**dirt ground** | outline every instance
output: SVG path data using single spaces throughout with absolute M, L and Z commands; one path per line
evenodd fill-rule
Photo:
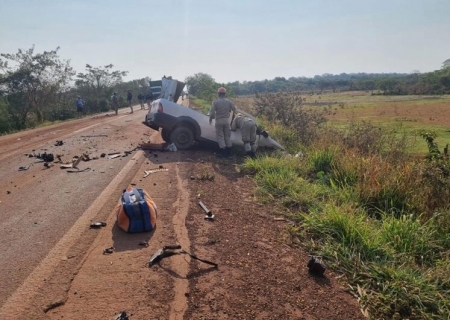
M 301 248 L 287 246 L 286 222 L 274 220 L 273 208 L 259 205 L 254 195 L 255 185 L 251 178 L 238 172 L 233 160 L 217 160 L 208 149 L 173 153 L 160 154 L 157 158 L 147 155 L 153 164 L 144 166 L 151 167 L 162 165 L 169 170 L 143 179 L 141 169 L 133 180 L 149 191 L 159 208 L 158 227 L 154 233 L 133 235 L 125 234 L 114 225 L 115 216 L 111 213 L 106 229 L 92 231 L 100 233 L 80 270 L 75 274 L 66 298 L 57 298 L 52 302 L 65 301 L 63 305 L 46 313 L 48 319 L 99 319 L 112 316 L 124 310 L 131 319 L 363 319 L 357 302 L 347 291 L 344 283 L 338 281 L 339 276 L 328 269 L 324 278 L 318 278 L 309 274 L 306 265 L 309 256 Z M 183 255 L 166 258 L 150 269 L 147 264 L 153 253 L 164 245 L 181 244 L 184 249 L 201 258 L 217 263 L 218 269 Z M 215 215 L 215 221 L 206 221 L 198 201 L 203 202 Z M 115 246 L 115 252 L 110 255 L 102 255 L 102 249 Z M 149 241 L 149 246 L 145 248 L 138 245 L 141 239 Z
M 120 186 L 110 192 L 106 203 L 93 217 L 94 221 L 106 221 L 107 225 L 100 229 L 89 229 L 90 219 L 83 220 L 87 210 L 66 233 L 78 235 L 62 253 L 56 251 L 54 269 L 41 276 L 34 271 L 34 282 L 27 285 L 29 278 L 24 278 L 22 288 L 33 289 L 24 301 L 11 299 L 2 305 L 2 319 L 114 319 L 122 310 L 132 319 L 363 319 L 358 303 L 348 292 L 342 277 L 328 269 L 323 277 L 316 277 L 308 273 L 306 266 L 308 255 L 300 245 L 293 245 L 286 228 L 288 222 L 275 220 L 276 210 L 268 205 L 261 205 L 255 195 L 256 187 L 252 178 L 241 173 L 237 165 L 244 160 L 240 157 L 224 160 L 215 157 L 212 150 L 196 147 L 192 150 L 175 152 L 135 151 L 110 183 L 119 182 Z M 158 206 L 158 219 L 156 231 L 140 234 L 128 234 L 117 228 L 114 208 L 121 188 L 125 188 L 129 182 L 147 190 Z M 150 268 L 148 263 L 152 255 L 165 245 L 180 244 L 184 250 L 204 259 L 217 263 L 217 268 L 181 254 L 166 258 Z M 215 215 L 214 221 L 205 220 L 199 201 L 203 202 Z M 146 138 L 140 129 L 127 137 L 129 143 Z M 144 179 L 144 170 L 161 167 L 169 170 L 151 174 Z M 156 131 L 151 137 L 152 142 L 162 142 Z M 115 247 L 112 254 L 103 254 L 104 248 Z M 148 241 L 148 246 L 140 245 L 141 241 Z M 132 123 L 139 127 L 138 117 Z M 15 305 L 15 310 L 6 308 Z M 62 240 L 54 245 L 56 249 Z M 129 167 L 134 169 L 124 172 Z M 18 295 L 11 291 L 13 297 Z

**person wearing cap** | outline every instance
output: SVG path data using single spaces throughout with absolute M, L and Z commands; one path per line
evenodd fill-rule
M 82 96 L 78 96 L 78 98 L 76 100 L 76 104 L 78 116 L 78 118 L 81 118 L 83 115 L 84 110 L 84 106 L 85 102 L 84 101 L 81 97 Z
M 235 106 L 230 100 L 226 98 L 226 89 L 221 86 L 218 90 L 218 98 L 213 103 L 209 115 L 209 122 L 212 126 L 212 120 L 215 119 L 215 124 L 216 136 L 219 146 L 220 150 L 219 157 L 229 157 L 233 154 L 231 153 L 232 147 L 231 139 L 230 122 L 230 115 L 231 111 L 238 112 Z
M 127 96 L 128 106 L 130 107 L 131 111 L 131 113 L 133 113 L 132 100 L 133 96 L 131 90 L 127 90 Z
M 256 157 L 256 144 L 255 146 L 256 138 L 257 126 L 255 122 L 252 117 L 245 115 L 239 112 L 233 121 L 232 120 L 231 129 L 232 131 L 236 131 L 237 127 L 241 131 L 242 139 L 247 156 L 254 158 Z
M 114 91 L 112 98 L 112 107 L 115 112 L 116 116 L 118 113 L 118 108 L 119 106 L 117 93 L 115 92 Z

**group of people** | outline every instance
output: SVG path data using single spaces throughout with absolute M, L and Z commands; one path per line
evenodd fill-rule
M 254 158 L 256 155 L 256 136 L 257 126 L 252 117 L 237 109 L 233 103 L 228 99 L 226 97 L 226 89 L 222 87 L 218 89 L 218 99 L 216 99 L 212 105 L 209 115 L 209 124 L 212 125 L 212 120 L 215 119 L 215 124 L 216 136 L 220 150 L 218 154 L 219 157 L 227 158 L 232 156 L 232 152 L 231 131 L 235 131 L 236 129 L 240 129 L 242 135 L 242 139 L 247 156 Z M 232 111 L 236 115 L 230 125 L 230 115 Z
M 153 94 L 150 89 L 146 95 L 139 93 L 138 98 L 141 108 L 141 109 L 145 109 L 145 105 L 146 103 L 149 109 L 151 104 L 153 100 Z M 75 102 L 78 116 L 78 119 L 82 117 L 84 113 L 85 100 L 78 96 Z M 118 113 L 119 105 L 119 97 L 115 91 L 111 97 L 111 106 L 117 116 Z M 133 96 L 131 90 L 127 90 L 127 94 L 126 99 L 127 99 L 127 103 L 131 110 L 131 113 L 133 113 L 133 108 L 132 104 Z
M 151 90 L 145 96 L 141 93 L 139 93 L 138 98 L 142 110 L 145 109 L 145 104 L 146 102 L 148 107 L 150 110 L 150 105 L 153 100 L 153 94 Z M 112 109 L 116 112 L 116 116 L 119 109 L 119 97 L 117 96 L 117 92 L 114 92 L 111 98 Z M 127 90 L 127 103 L 131 110 L 130 114 L 131 113 L 133 113 L 133 94 L 131 90 Z
M 141 110 L 145 110 L 145 105 L 146 103 L 149 109 L 150 109 L 151 102 L 153 101 L 153 94 L 151 90 L 149 90 L 145 96 L 143 93 L 139 93 L 138 97 L 137 98 L 141 107 Z M 132 90 L 127 90 L 127 103 L 131 110 L 131 113 L 133 113 L 133 108 L 132 103 L 133 95 L 131 91 Z

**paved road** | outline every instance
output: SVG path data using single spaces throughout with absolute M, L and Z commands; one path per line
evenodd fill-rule
M 68 173 L 56 164 L 50 168 L 45 168 L 43 163 L 36 163 L 36 159 L 25 156 L 26 153 L 46 153 L 61 154 L 63 160 L 69 160 L 74 156 L 86 153 L 92 157 L 116 151 L 132 150 L 143 139 L 148 140 L 150 133 L 158 133 L 141 124 L 146 111 L 138 110 L 131 114 L 121 113 L 117 116 L 96 116 L 0 137 L 0 228 L 0 284 L 0 306 L 4 305 L 7 301 L 76 222 L 82 216 L 93 219 L 99 214 L 104 213 L 117 203 L 109 201 L 111 193 L 117 199 L 123 186 L 136 169 L 133 165 L 132 155 L 122 158 L 111 159 L 103 158 L 78 164 L 80 169 L 90 168 L 90 172 Z M 30 166 L 27 171 L 18 171 L 20 166 Z M 64 144 L 60 146 L 54 146 L 56 140 L 62 140 Z M 115 178 L 122 172 L 121 179 Z M 66 244 L 70 244 L 70 239 L 66 239 Z

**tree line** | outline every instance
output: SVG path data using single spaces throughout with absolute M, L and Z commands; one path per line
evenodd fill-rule
M 118 92 L 120 108 L 126 106 L 126 91 L 130 88 L 135 98 L 139 94 L 148 92 L 150 78 L 137 79 L 126 82 L 122 80 L 129 72 L 116 70 L 112 64 L 101 66 L 86 64 L 85 71 L 77 73 L 70 65 L 70 61 L 61 59 L 58 53 L 59 47 L 54 50 L 37 53 L 33 45 L 28 51 L 20 49 L 14 54 L 0 53 L 0 134 L 20 130 L 38 125 L 48 121 L 52 122 L 76 117 L 75 99 L 80 95 L 85 101 L 85 111 L 88 113 L 109 112 L 112 92 Z M 293 77 L 289 78 L 279 77 L 270 80 L 218 83 L 210 74 L 198 73 L 185 79 L 189 94 L 210 102 L 215 98 L 218 87 L 222 86 L 227 89 L 228 96 L 257 94 L 267 92 L 293 91 L 305 93 L 320 93 L 325 90 L 334 91 L 360 90 L 369 91 L 373 94 L 397 95 L 406 94 L 450 94 L 450 59 L 443 62 L 442 69 L 426 73 L 414 72 L 410 74 L 389 73 L 385 74 L 371 74 L 365 73 L 349 74 L 343 73 L 338 75 L 328 74 L 318 75 L 314 77 Z
M 409 74 L 395 73 L 358 73 L 350 74 L 344 73 L 337 75 L 328 74 L 318 75 L 311 78 L 305 77 L 292 77 L 287 79 L 283 77 L 277 77 L 271 80 L 235 82 L 226 83 L 226 87 L 230 89 L 237 95 L 248 95 L 266 92 L 291 91 L 297 91 L 313 93 L 320 93 L 324 91 L 368 91 L 373 94 L 394 95 L 421 95 L 450 94 L 450 58 L 443 63 L 442 68 L 433 72 L 421 73 L 417 71 Z
M 75 99 L 80 95 L 85 101 L 85 113 L 105 112 L 110 110 L 111 94 L 117 91 L 119 98 L 120 107 L 126 106 L 126 90 L 131 89 L 135 98 L 141 91 L 144 95 L 149 89 L 149 78 L 140 79 L 124 82 L 123 77 L 127 75 L 127 71 L 116 70 L 112 64 L 101 66 L 93 66 L 86 64 L 85 71 L 77 73 L 70 65 L 70 61 L 61 59 L 58 53 L 59 47 L 54 50 L 37 53 L 33 45 L 30 49 L 26 50 L 19 49 L 15 54 L 0 53 L 0 134 L 20 130 L 38 125 L 48 121 L 52 122 L 60 120 L 65 120 L 76 117 Z

